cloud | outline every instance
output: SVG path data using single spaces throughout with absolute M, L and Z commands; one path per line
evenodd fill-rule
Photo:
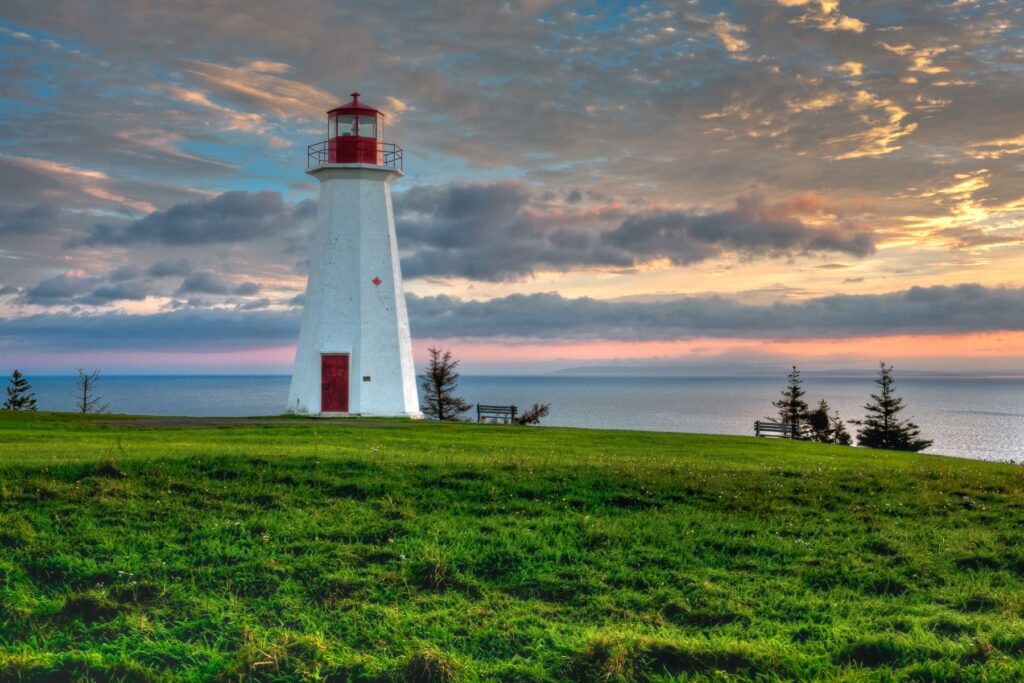
M 703 214 L 674 211 L 656 212 L 626 219 L 620 227 L 604 236 L 605 241 L 627 250 L 639 259 L 668 258 L 679 265 L 707 259 L 731 250 L 747 255 L 777 255 L 818 252 L 834 252 L 860 256 L 870 255 L 875 249 L 871 232 L 852 224 L 833 223 L 820 227 L 812 227 L 798 217 L 799 213 L 820 208 L 819 199 L 809 195 L 792 202 L 768 203 L 761 194 L 738 198 L 734 209 Z
M 976 142 L 969 145 L 967 153 L 972 157 L 978 159 L 998 159 L 1006 155 L 1015 156 L 1024 154 L 1024 134 L 1009 138 L 1000 138 Z
M 125 300 L 129 300 L 140 301 L 146 299 L 149 293 L 145 283 L 137 281 L 122 281 L 98 287 L 94 290 L 89 298 L 90 302 L 103 303 Z
M 190 274 L 185 278 L 177 291 L 177 294 L 203 294 L 220 295 L 233 294 L 243 296 L 255 295 L 261 291 L 261 285 L 252 281 L 243 282 L 235 286 L 229 286 L 220 274 L 209 270 L 202 270 Z
M 485 301 L 466 300 L 445 296 L 407 297 L 412 331 L 416 338 L 443 339 L 540 339 L 641 341 L 709 337 L 751 339 L 764 338 L 787 339 L 966 333 L 1024 329 L 1024 288 L 991 288 L 973 284 L 953 286 L 919 287 L 878 295 L 831 295 L 791 303 L 751 304 L 720 296 L 704 296 L 652 301 L 566 298 L 554 293 L 509 296 Z M 0 346 L 15 348 L 137 350 L 203 350 L 229 348 L 256 348 L 293 344 L 297 338 L 300 314 L 296 307 L 285 311 L 186 308 L 149 315 L 106 313 L 88 315 L 59 313 L 0 319 Z M 256 300 L 251 306 L 263 309 L 263 300 Z
M 324 118 L 326 110 L 336 105 L 337 95 L 310 84 L 273 75 L 286 72 L 291 68 L 285 64 L 273 64 L 273 68 L 268 69 L 269 61 L 253 61 L 239 67 L 200 61 L 188 61 L 185 70 L 196 77 L 206 85 L 248 106 L 256 107 L 276 117 L 318 121 Z
M 68 313 L 40 314 L 16 318 L 0 318 L 0 343 L 51 349 L 103 350 L 108 349 L 139 350 L 198 350 L 252 348 L 293 343 L 297 337 L 299 317 L 294 311 L 284 313 L 271 311 L 244 312 L 225 309 L 184 309 L 148 315 L 109 313 L 78 315 Z
M 864 257 L 875 251 L 871 232 L 853 223 L 822 216 L 823 203 L 812 194 L 772 204 L 759 194 L 739 198 L 731 210 L 703 212 L 672 210 L 650 210 L 621 218 L 622 210 L 552 210 L 546 213 L 534 208 L 528 189 L 520 183 L 484 183 L 415 188 L 395 199 L 400 244 L 408 251 L 401 264 L 406 277 L 458 276 L 484 280 L 508 280 L 543 270 L 567 270 L 579 268 L 631 268 L 652 260 L 666 259 L 679 266 L 735 253 L 748 257 L 834 252 Z M 801 216 L 829 219 L 822 225 L 810 225 Z
M 931 75 L 943 73 L 947 73 L 949 69 L 945 67 L 935 65 L 932 60 L 946 51 L 944 47 L 916 48 L 911 44 L 895 45 L 890 45 L 881 40 L 880 45 L 888 51 L 901 56 L 909 57 L 911 63 L 907 70 L 919 72 Z
M 78 167 L 64 162 L 22 156 L 0 155 L 0 171 L 7 181 L 5 191 L 26 189 L 24 194 L 29 197 L 44 195 L 48 199 L 72 199 L 82 197 L 104 206 L 137 212 L 149 212 L 156 208 L 151 202 L 127 195 L 119 190 L 115 181 L 108 173 L 98 170 Z M 56 217 L 51 213 L 50 218 Z
M 41 233 L 50 230 L 59 218 L 60 212 L 54 205 L 37 204 L 27 208 L 9 208 L 5 210 L 0 210 L 0 236 L 8 234 L 22 236 Z
M 112 282 L 121 282 L 121 281 L 137 279 L 143 276 L 143 272 L 141 268 L 135 265 L 126 265 L 117 268 L 108 274 L 108 279 Z
M 462 300 L 444 296 L 410 298 L 408 305 L 414 335 L 429 338 L 494 338 L 660 340 L 700 337 L 797 339 L 908 334 L 937 334 L 1005 330 L 1024 330 L 1024 288 L 990 288 L 967 284 L 956 286 L 915 287 L 904 291 L 874 295 L 833 295 L 792 303 L 754 305 L 719 296 L 693 297 L 653 302 L 595 300 L 588 298 L 569 299 L 554 293 L 515 295 L 487 301 Z
M 178 294 L 195 293 L 211 294 L 220 295 L 227 294 L 229 290 L 228 286 L 222 277 L 217 273 L 207 270 L 195 272 L 185 278 L 178 290 Z
M 184 258 L 180 258 L 175 260 L 163 260 L 155 262 L 147 271 L 147 274 L 153 277 L 188 276 L 192 271 L 192 266 L 188 259 Z
M 244 311 L 259 310 L 268 308 L 271 304 L 270 298 L 262 298 L 261 299 L 253 300 L 239 304 L 236 309 Z
M 96 286 L 100 279 L 80 272 L 66 272 L 44 280 L 23 292 L 21 300 L 25 303 L 47 305 L 62 304 L 67 303 Z
M 875 94 L 864 90 L 859 90 L 849 103 L 850 110 L 861 113 L 862 119 L 869 127 L 865 130 L 827 140 L 826 144 L 832 145 L 839 144 L 843 145 L 854 144 L 853 149 L 830 156 L 831 160 L 841 160 L 883 156 L 902 149 L 902 145 L 897 143 L 917 129 L 917 123 L 905 121 L 910 114 L 907 110 L 892 100 L 882 98 Z
M 735 54 L 744 52 L 749 49 L 749 43 L 738 36 L 746 32 L 746 28 L 731 22 L 727 19 L 723 17 L 718 17 L 711 24 L 710 32 L 721 41 L 724 48 L 730 53 Z
M 859 19 L 840 13 L 840 4 L 838 0 L 778 0 L 779 4 L 785 7 L 808 7 L 807 11 L 801 16 L 792 20 L 792 23 L 801 24 L 811 24 L 823 31 L 850 31 L 856 33 L 862 33 L 867 29 L 867 24 Z
M 255 192 L 231 191 L 210 199 L 183 203 L 166 210 L 153 212 L 142 218 L 124 225 L 96 224 L 88 234 L 68 241 L 70 247 L 151 243 L 180 246 L 209 244 L 223 242 L 245 242 L 273 236 L 283 236 L 295 230 L 297 225 L 314 218 L 317 204 L 309 199 L 294 205 L 287 204 L 278 192 L 266 191 Z
M 133 266 L 125 266 L 110 273 L 104 278 L 88 275 L 79 271 L 69 271 L 44 280 L 32 287 L 22 291 L 18 299 L 19 303 L 43 306 L 58 306 L 79 305 L 102 306 L 112 302 L 129 300 L 138 301 L 146 299 L 149 294 L 147 283 L 136 279 L 142 272 Z
M 864 71 L 864 64 L 856 61 L 851 60 L 829 68 L 829 70 L 847 76 L 854 77 L 858 77 L 862 75 Z

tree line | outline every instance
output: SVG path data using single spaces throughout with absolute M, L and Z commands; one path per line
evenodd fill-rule
M 98 385 L 102 378 L 102 374 L 98 369 L 87 373 L 80 367 L 71 395 L 75 402 L 75 411 L 83 413 L 101 413 L 108 412 L 108 405 L 98 393 Z M 28 379 L 19 370 L 15 369 L 10 377 L 6 392 L 6 398 L 0 409 L 15 411 L 37 411 L 37 400 Z
M 932 445 L 933 441 L 921 438 L 920 427 L 909 419 L 901 419 L 899 415 L 906 407 L 903 399 L 895 394 L 894 385 L 893 367 L 882 362 L 875 383 L 880 388 L 870 395 L 870 401 L 863 406 L 867 414 L 861 419 L 844 422 L 837 411 L 830 413 L 830 405 L 822 398 L 814 409 L 810 408 L 804 398 L 806 394 L 798 368 L 793 365 L 780 399 L 773 402 L 782 422 L 792 426 L 791 437 L 841 445 L 852 445 L 853 438 L 847 429 L 846 423 L 857 427 L 856 444 L 863 447 L 904 451 L 920 451 Z

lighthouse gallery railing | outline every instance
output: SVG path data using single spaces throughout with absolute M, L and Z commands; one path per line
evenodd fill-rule
M 375 165 L 402 170 L 403 164 L 403 150 L 395 144 L 376 140 L 356 139 L 355 144 L 359 151 L 360 156 L 376 153 L 376 157 L 382 161 Z M 338 163 L 330 159 L 330 151 L 329 139 L 308 146 L 307 170 L 333 163 Z

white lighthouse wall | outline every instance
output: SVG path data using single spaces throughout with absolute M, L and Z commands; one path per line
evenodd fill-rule
M 310 171 L 321 183 L 318 217 L 311 246 L 309 276 L 294 371 L 288 401 L 288 411 L 303 414 L 321 415 L 321 354 L 349 354 L 349 414 L 420 417 L 410 334 L 395 233 L 390 184 L 401 172 L 363 164 L 335 164 Z

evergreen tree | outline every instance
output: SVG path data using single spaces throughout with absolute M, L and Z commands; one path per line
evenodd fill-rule
M 9 384 L 6 390 L 7 397 L 2 405 L 2 409 L 6 410 L 21 411 L 37 411 L 35 394 L 31 392 L 31 386 L 25 377 L 16 368 L 12 374 Z
M 831 436 L 831 443 L 847 446 L 851 445 L 852 441 L 852 437 L 846 427 L 844 422 L 840 417 L 838 412 L 835 412 L 831 418 L 831 426 L 830 430 Z
M 423 410 L 425 414 L 439 420 L 457 420 L 461 414 L 471 409 L 472 405 L 453 395 L 460 375 L 455 371 L 459 361 L 453 360 L 450 349 L 443 352 L 438 348 L 429 348 L 430 360 L 425 374 L 421 376 L 424 393 L 424 403 Z
M 829 406 L 826 400 L 822 399 L 814 410 L 809 411 L 806 415 L 806 422 L 808 429 L 810 438 L 821 443 L 832 443 L 832 430 L 831 419 L 829 413 Z
M 806 423 L 810 438 L 821 443 L 844 445 L 851 445 L 852 438 L 838 412 L 829 413 L 829 406 L 826 400 L 822 399 L 816 408 L 808 412 L 806 416 Z
M 782 422 L 792 425 L 792 431 L 791 438 L 801 438 L 803 433 L 803 423 L 807 417 L 808 407 L 803 398 L 805 392 L 802 387 L 802 381 L 799 370 L 794 365 L 787 378 L 788 382 L 786 387 L 782 392 L 782 399 L 773 402 L 773 406 L 777 408 Z
M 875 382 L 880 387 L 879 394 L 871 394 L 872 401 L 863 407 L 869 412 L 863 420 L 857 423 L 860 427 L 858 431 L 858 445 L 871 448 L 886 449 L 905 451 L 919 451 L 929 447 L 933 442 L 929 440 L 921 439 L 919 427 L 909 420 L 900 421 L 897 416 L 905 407 L 903 399 L 894 394 L 893 368 L 881 362 L 879 375 Z

